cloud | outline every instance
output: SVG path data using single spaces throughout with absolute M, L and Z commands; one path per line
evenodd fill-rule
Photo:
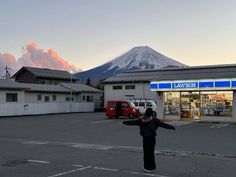
M 7 66 L 11 68 L 11 73 L 13 74 L 19 69 L 23 66 L 29 66 L 33 67 L 46 68 L 60 70 L 73 71 L 71 72 L 75 73 L 83 70 L 70 63 L 65 59 L 57 54 L 57 52 L 53 49 L 49 49 L 46 51 L 43 49 L 39 48 L 37 44 L 33 42 L 27 45 L 26 44 L 25 50 L 20 58 L 16 60 L 16 58 L 12 55 L 7 53 L 5 54 L 1 54 L 0 52 L 0 70 L 3 71 L 3 69 Z M 3 75 L 2 71 L 1 73 L 0 71 L 0 75 Z

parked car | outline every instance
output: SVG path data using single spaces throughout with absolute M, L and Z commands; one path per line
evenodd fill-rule
M 144 114 L 147 108 L 149 108 L 149 107 L 153 109 L 154 113 L 154 116 L 158 115 L 157 114 L 157 107 L 156 103 L 152 100 L 137 99 L 135 100 L 131 100 L 134 104 L 136 108 L 138 108 L 141 114 Z
M 135 107 L 134 103 L 128 100 L 109 100 L 111 101 L 107 101 L 106 106 L 105 112 L 106 116 L 110 118 L 114 118 L 116 114 L 115 111 L 116 104 L 119 102 L 121 105 L 121 111 L 120 116 L 126 116 L 132 118 L 140 116 L 140 110 Z

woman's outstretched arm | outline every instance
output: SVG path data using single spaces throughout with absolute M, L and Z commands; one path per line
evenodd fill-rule
M 137 120 L 131 120 L 123 121 L 122 123 L 126 125 L 132 125 L 136 126 L 140 125 L 140 120 L 139 119 Z
M 169 124 L 165 123 L 161 121 L 159 121 L 159 126 L 163 128 L 175 130 L 175 127 Z

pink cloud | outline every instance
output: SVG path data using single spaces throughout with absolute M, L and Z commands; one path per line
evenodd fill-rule
M 14 56 L 10 54 L 1 54 L 0 52 L 0 67 L 1 71 L 7 66 L 11 68 L 13 72 L 12 74 L 22 67 L 23 66 L 29 66 L 33 67 L 46 68 L 60 70 L 73 71 L 71 72 L 75 73 L 83 70 L 70 63 L 65 59 L 57 54 L 57 52 L 53 49 L 49 49 L 46 51 L 43 49 L 39 48 L 37 44 L 32 42 L 26 46 L 25 51 L 22 55 L 17 61 Z M 0 73 L 1 76 L 3 74 L 1 73 Z

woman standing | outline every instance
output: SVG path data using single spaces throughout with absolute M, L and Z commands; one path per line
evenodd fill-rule
M 144 116 L 142 119 L 123 121 L 123 124 L 130 125 L 135 125 L 140 127 L 140 134 L 143 138 L 143 142 L 144 162 L 144 168 L 145 172 L 151 172 L 155 170 L 156 169 L 155 158 L 154 154 L 156 141 L 156 131 L 158 127 L 163 127 L 163 128 L 175 130 L 175 127 L 166 123 L 162 122 L 158 119 L 155 117 L 153 117 L 153 112 L 152 108 L 147 108 L 145 112 Z

